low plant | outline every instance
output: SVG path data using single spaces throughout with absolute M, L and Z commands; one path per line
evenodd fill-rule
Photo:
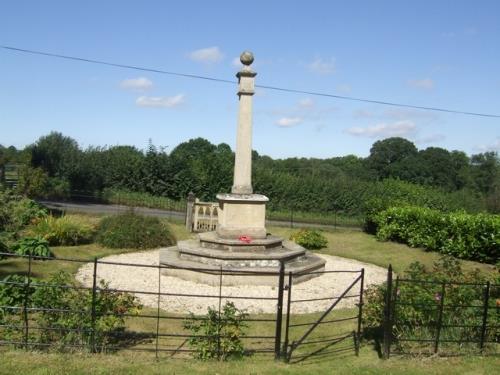
M 97 241 L 104 246 L 112 248 L 127 248 L 144 249 L 165 246 L 169 246 L 175 244 L 175 239 L 168 226 L 157 218 L 153 217 L 147 217 L 129 212 L 124 214 L 106 217 L 102 219 L 98 226 Z
M 96 231 L 96 227 L 92 221 L 83 216 L 75 215 L 66 215 L 58 218 L 51 216 L 49 216 L 39 221 L 36 225 L 31 228 L 31 233 L 47 240 L 51 246 L 56 246 L 63 245 L 70 246 L 88 243 L 92 242 Z
M 39 220 L 47 216 L 48 212 L 45 208 L 33 200 L 20 196 L 9 190 L 4 191 L 0 191 L 0 231 L 8 231 L 13 232 L 21 230 L 25 226 L 29 224 L 35 223 Z
M 244 321 L 248 315 L 244 311 L 239 309 L 231 302 L 226 302 L 220 313 L 216 309 L 209 307 L 206 315 L 202 317 L 197 317 L 191 313 L 189 318 L 183 322 L 184 328 L 190 331 L 193 336 L 188 339 L 189 345 L 195 349 L 195 357 L 202 360 L 215 359 L 223 361 L 233 358 L 237 358 L 241 357 L 246 353 L 241 339 L 244 335 L 244 330 L 247 326 Z
M 1 240 L 0 241 L 0 253 L 10 253 L 10 250 L 8 246 Z M 3 259 L 4 256 L 0 254 L 0 259 Z
M 292 233 L 289 239 L 309 250 L 314 250 L 323 248 L 328 245 L 328 240 L 320 231 L 312 229 L 303 229 L 297 232 Z
M 26 276 L 13 274 L 5 277 L 0 281 L 0 323 L 2 324 L 9 317 L 13 315 L 17 315 L 23 305 L 25 304 L 26 298 L 30 296 L 34 291 L 33 286 L 28 286 L 28 280 Z M 36 279 L 32 278 L 30 282 L 36 282 Z
M 42 238 L 38 237 L 26 237 L 16 242 L 12 247 L 12 251 L 16 254 L 24 256 L 29 255 L 36 257 L 53 257 L 53 254 L 50 249 L 48 241 Z
M 111 345 L 118 345 L 122 334 L 125 328 L 125 316 L 137 313 L 142 307 L 138 302 L 136 297 L 129 293 L 117 292 L 109 290 L 108 284 L 101 280 L 95 296 L 94 305 L 94 314 L 92 314 L 93 295 L 91 290 L 79 288 L 76 282 L 69 273 L 61 271 L 52 275 L 46 283 L 38 283 L 35 291 L 32 295 L 31 301 L 32 305 L 40 309 L 40 313 L 36 317 L 36 323 L 39 328 L 36 341 L 49 348 L 55 348 L 61 350 L 74 346 L 94 347 L 92 349 L 99 352 L 104 351 Z M 54 288 L 53 285 L 60 285 L 65 287 Z
M 416 346 L 415 340 L 431 340 L 435 337 L 439 322 L 438 317 L 441 303 L 443 303 L 441 326 L 441 339 L 448 343 L 455 339 L 459 345 L 469 342 L 479 342 L 483 320 L 486 280 L 477 270 L 469 272 L 462 271 L 458 260 L 448 256 L 444 256 L 429 270 L 419 262 L 412 263 L 404 273 L 400 276 L 399 281 L 393 284 L 394 289 L 390 298 L 397 301 L 391 314 L 393 322 L 392 331 L 393 336 L 400 347 L 406 347 Z M 380 336 L 383 323 L 387 294 L 387 284 L 371 286 L 365 290 L 365 302 L 363 314 L 364 327 L 366 332 L 375 332 Z M 490 288 L 489 304 L 490 308 L 494 309 L 499 288 Z M 490 313 L 488 319 L 488 325 L 492 327 L 498 326 L 500 322 L 499 314 Z M 498 340 L 495 328 L 487 331 L 487 341 Z M 403 339 L 400 343 L 397 339 Z

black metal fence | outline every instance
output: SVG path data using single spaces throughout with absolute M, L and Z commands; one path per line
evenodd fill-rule
M 194 333 L 185 327 L 186 320 L 204 321 L 210 318 L 206 313 L 207 302 L 217 313 L 219 326 L 224 302 L 234 302 L 265 303 L 272 307 L 263 313 L 246 315 L 243 319 L 248 334 L 241 335 L 245 350 L 250 353 L 268 353 L 277 358 L 291 357 L 291 353 L 300 346 L 313 344 L 317 346 L 325 342 L 335 343 L 339 337 L 332 337 L 322 341 L 310 334 L 316 327 L 349 320 L 354 323 L 349 332 L 356 342 L 350 349 L 357 352 L 361 335 L 361 317 L 363 273 L 352 272 L 356 279 L 347 290 L 339 295 L 306 300 L 292 300 L 293 273 L 285 273 L 284 264 L 280 267 L 279 272 L 257 273 L 250 271 L 233 271 L 205 269 L 175 268 L 179 270 L 201 273 L 218 281 L 210 290 L 188 291 L 181 293 L 173 289 L 162 278 L 163 272 L 173 267 L 162 265 L 122 263 L 95 259 L 90 263 L 88 259 L 66 258 L 49 258 L 0 253 L 1 265 L 4 270 L 15 269 L 20 278 L 0 278 L 0 285 L 10 290 L 0 297 L 0 345 L 29 349 L 85 350 L 91 352 L 130 351 L 141 351 L 154 352 L 156 356 L 167 354 L 171 356 L 197 352 L 196 348 L 190 345 L 190 339 L 195 338 L 201 340 L 214 339 L 218 342 L 225 338 L 220 331 L 210 333 L 200 332 Z M 228 292 L 224 280 L 230 277 L 251 278 L 265 276 L 275 280 L 274 296 L 261 296 L 251 292 L 251 287 L 246 294 Z M 133 279 L 133 272 L 141 272 L 141 277 L 156 280 L 154 289 L 115 285 L 111 287 L 99 282 L 106 267 L 114 269 L 126 268 L 125 272 Z M 360 298 L 353 317 L 329 320 L 325 319 L 340 301 L 349 298 Z M 323 313 L 294 315 L 290 305 L 323 300 L 330 299 L 333 304 Z M 70 276 L 66 279 L 50 277 L 49 269 L 65 269 Z M 141 296 L 144 307 L 136 312 L 129 295 Z M 80 272 L 78 278 L 81 282 L 75 282 L 72 274 L 82 266 L 87 267 L 87 280 Z M 308 327 L 309 342 L 300 337 L 299 327 Z M 203 306 L 203 312 L 198 308 L 194 315 L 186 315 L 187 310 L 198 303 Z M 359 282 L 362 290 L 357 294 L 348 294 Z M 176 311 L 175 304 L 183 306 L 183 311 Z M 333 329 L 331 335 L 340 329 Z
M 445 281 L 420 280 L 397 277 L 394 281 L 392 268 L 388 267 L 387 290 L 385 298 L 383 355 L 386 359 L 392 354 L 445 355 L 472 354 L 499 354 L 500 345 L 500 285 L 487 282 L 482 283 Z
M 320 296 L 313 298 L 293 299 L 292 295 L 293 281 L 292 274 L 289 274 L 288 281 L 285 334 L 282 353 L 286 361 L 301 361 L 314 356 L 323 356 L 353 350 L 355 354 L 359 356 L 359 349 L 362 336 L 362 316 L 364 285 L 364 269 L 357 271 L 332 270 L 328 271 L 317 271 L 316 275 L 336 274 L 353 275 L 353 280 L 346 288 L 337 292 L 338 294 L 325 297 Z M 308 317 L 305 322 L 299 315 L 293 313 L 293 307 L 301 304 L 322 301 L 329 302 L 325 310 L 316 316 Z M 352 299 L 356 301 L 354 309 L 348 309 L 337 313 L 336 307 L 343 301 Z M 331 329 L 334 324 L 337 328 Z

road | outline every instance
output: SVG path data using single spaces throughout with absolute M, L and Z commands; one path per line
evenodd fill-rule
M 65 202 L 45 200 L 38 200 L 38 202 L 51 209 L 58 210 L 65 212 L 79 212 L 95 214 L 114 214 L 126 212 L 132 208 L 130 206 L 109 204 L 102 204 L 78 202 Z M 185 219 L 185 213 L 181 212 L 143 207 L 134 207 L 134 212 L 142 215 L 173 219 L 184 221 Z M 336 229 L 341 227 L 339 226 L 321 224 L 298 222 L 294 221 L 292 225 L 297 228 L 302 227 L 310 227 L 326 229 Z M 266 220 L 267 225 L 276 226 L 291 227 L 291 221 L 270 220 Z M 344 227 L 354 230 L 361 230 L 360 228 L 354 227 Z

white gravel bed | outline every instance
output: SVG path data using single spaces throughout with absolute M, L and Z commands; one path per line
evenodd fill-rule
M 98 264 L 97 271 L 97 280 L 104 280 L 109 283 L 110 288 L 133 291 L 143 305 L 156 308 L 158 301 L 157 295 L 137 293 L 138 291 L 158 293 L 158 268 L 102 264 Z M 292 313 L 308 313 L 322 311 L 326 309 L 334 302 L 333 298 L 340 295 L 359 275 L 358 273 L 327 273 L 320 276 L 292 286 L 292 301 L 306 299 L 332 297 L 327 300 L 310 302 L 292 303 Z M 325 270 L 356 270 L 365 269 L 365 287 L 372 284 L 379 284 L 386 280 L 386 270 L 380 267 L 340 257 L 318 254 L 322 258 L 326 260 Z M 174 313 L 185 313 L 192 312 L 196 314 L 205 314 L 209 306 L 218 306 L 218 298 L 202 297 L 191 297 L 161 296 L 160 303 L 161 309 Z M 161 293 L 176 293 L 219 296 L 219 286 L 212 286 L 184 280 L 175 277 L 161 275 Z M 222 286 L 222 295 L 229 296 L 249 296 L 261 298 L 277 298 L 279 288 L 268 286 Z M 159 265 L 159 250 L 154 250 L 109 256 L 101 259 L 102 261 L 137 264 Z M 276 300 L 246 300 L 229 298 L 239 309 L 245 309 L 247 313 L 276 313 Z M 77 272 L 76 279 L 86 286 L 92 287 L 93 263 L 89 263 L 82 266 Z M 344 308 L 353 307 L 358 301 L 358 297 L 343 299 L 338 303 L 337 308 Z M 352 295 L 359 295 L 359 283 L 347 294 Z M 286 301 L 287 293 L 285 292 L 284 303 L 286 308 Z

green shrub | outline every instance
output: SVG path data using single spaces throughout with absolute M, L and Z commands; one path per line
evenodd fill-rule
M 34 288 L 31 286 L 27 289 L 27 277 L 22 275 L 17 275 L 17 274 L 5 276 L 0 283 L 0 306 L 6 306 L 4 307 L 0 307 L 0 323 L 4 322 L 10 315 L 18 315 L 20 310 L 5 308 L 8 307 L 21 307 L 24 305 L 26 296 L 30 296 L 34 292 Z M 36 282 L 36 279 L 32 278 L 30 282 Z
M 54 257 L 49 247 L 48 241 L 42 238 L 36 237 L 26 237 L 16 242 L 12 247 L 13 252 L 19 255 L 30 255 L 37 257 Z
M 0 231 L 17 231 L 29 224 L 36 222 L 42 218 L 47 216 L 48 212 L 44 207 L 34 201 L 15 194 L 11 191 L 0 191 Z
M 78 245 L 92 242 L 95 235 L 96 229 L 92 221 L 83 216 L 73 215 L 68 215 L 57 218 L 49 216 L 41 220 L 38 224 L 31 228 L 32 233 L 45 239 L 53 246 L 66 245 Z
M 377 238 L 381 240 L 392 240 L 401 242 L 413 247 L 422 247 L 428 250 L 450 255 L 460 258 L 474 260 L 482 262 L 493 263 L 497 261 L 500 255 L 500 216 L 489 214 L 469 214 L 462 212 L 444 213 L 427 208 L 408 206 L 410 207 L 393 207 L 381 212 L 374 218 L 377 228 Z
M 8 246 L 1 240 L 0 241 L 0 253 L 10 253 L 10 250 Z M 0 259 L 3 259 L 4 256 L 0 255 Z
M 472 272 L 465 272 L 461 269 L 459 261 L 451 257 L 444 256 L 434 264 L 432 269 L 428 270 L 418 262 L 412 263 L 400 278 L 405 280 L 394 284 L 392 299 L 396 298 L 398 302 L 393 313 L 393 334 L 396 340 L 400 338 L 409 339 L 428 339 L 436 336 L 438 308 L 442 298 L 444 303 L 441 338 L 447 340 L 457 340 L 461 343 L 479 340 L 480 332 L 477 328 L 482 325 L 484 298 L 484 287 L 486 280 L 477 270 Z M 368 287 L 365 291 L 365 303 L 363 311 L 363 323 L 367 332 L 374 330 L 380 335 L 383 321 L 387 284 Z M 490 313 L 488 325 L 497 327 L 500 322 L 500 315 Z M 490 307 L 494 309 L 496 301 L 494 297 L 495 287 L 490 290 Z M 489 330 L 487 340 L 495 340 L 495 330 Z M 398 345 L 411 345 L 406 341 L 402 341 Z M 443 296 L 443 283 L 446 283 Z M 463 282 L 467 285 L 458 285 Z
M 321 249 L 327 246 L 328 241 L 324 235 L 320 231 L 311 229 L 303 229 L 297 232 L 292 233 L 289 239 L 309 250 Z
M 78 288 L 78 285 L 70 274 L 62 271 L 51 276 L 46 285 L 40 282 L 32 296 L 32 306 L 42 309 L 36 317 L 36 325 L 42 329 L 37 330 L 36 342 L 47 344 L 48 348 L 64 349 L 64 345 L 91 345 L 92 329 L 94 327 L 94 342 L 96 351 L 104 351 L 110 344 L 118 344 L 125 327 L 125 316 L 129 314 L 136 314 L 142 307 L 137 301 L 136 297 L 131 294 L 111 291 L 106 283 L 102 279 L 96 293 L 95 306 L 95 326 L 92 322 L 92 290 Z M 51 285 L 63 285 L 67 288 L 55 288 Z M 47 309 L 56 309 L 51 312 Z M 59 329 L 50 329 L 55 327 Z
M 97 241 L 104 246 L 112 248 L 127 248 L 144 249 L 165 246 L 169 246 L 175 243 L 175 239 L 167 225 L 161 222 L 158 218 L 141 216 L 130 212 L 125 214 L 106 217 L 102 219 L 98 227 Z
M 193 336 L 188 339 L 189 345 L 195 349 L 195 357 L 204 360 L 211 359 L 226 360 L 230 358 L 238 358 L 244 355 L 245 351 L 241 339 L 244 335 L 244 330 L 247 326 L 244 321 L 248 315 L 244 312 L 236 307 L 232 302 L 226 302 L 220 313 L 210 306 L 204 319 L 196 318 L 191 312 L 190 317 L 183 322 L 184 328 L 190 330 Z

